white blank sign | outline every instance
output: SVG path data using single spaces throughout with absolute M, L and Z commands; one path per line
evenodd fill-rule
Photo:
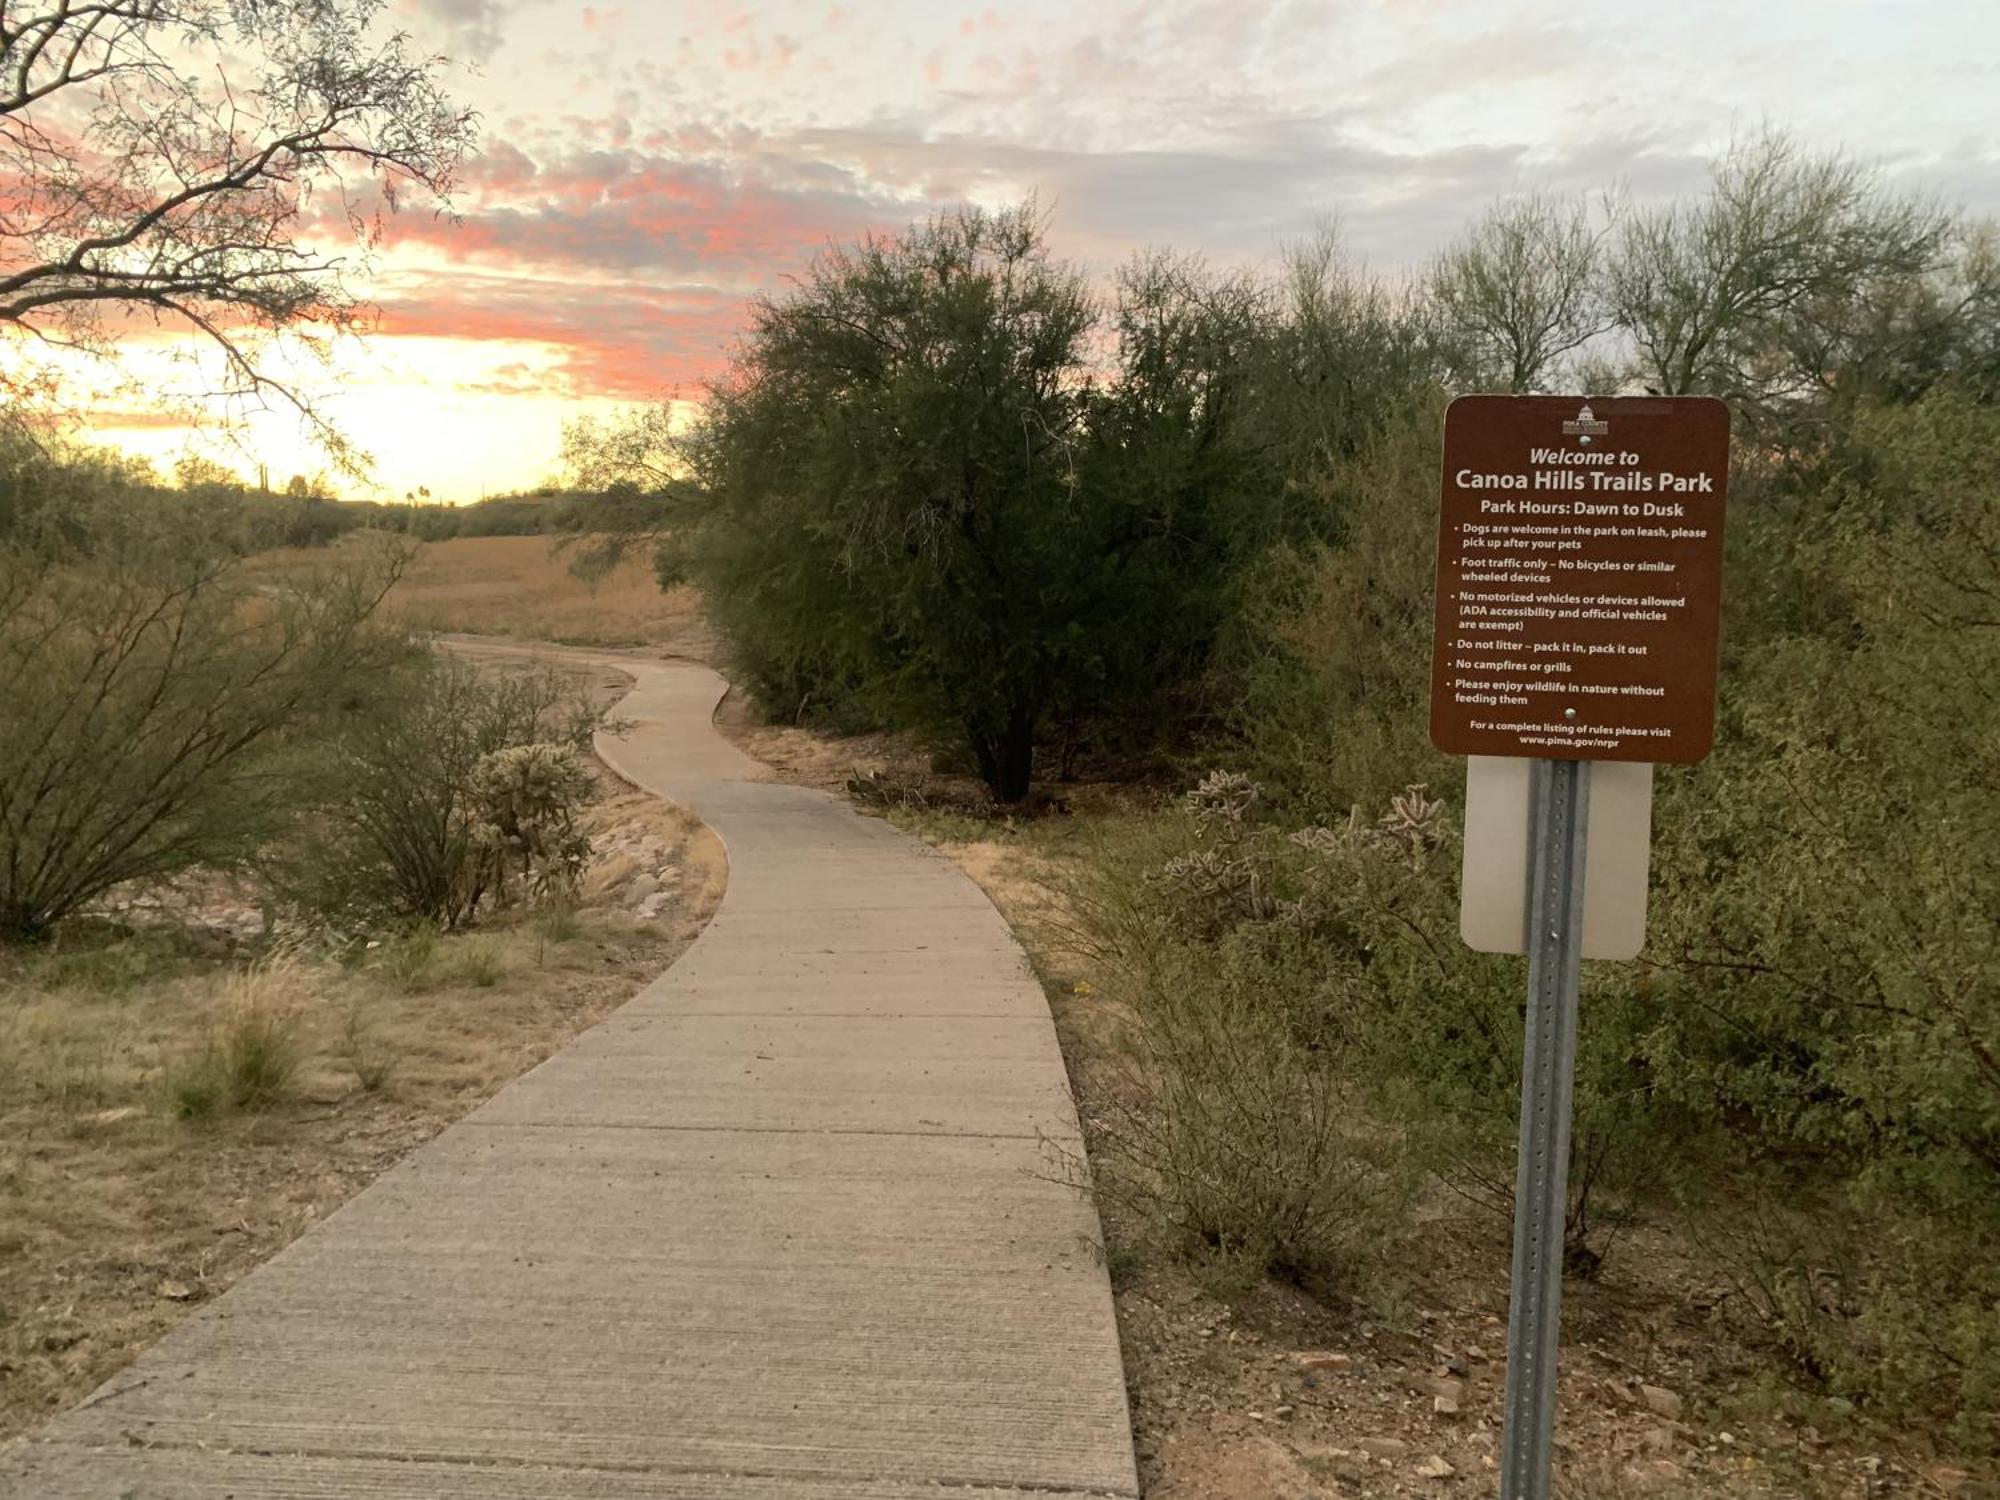
M 1476 951 L 1525 954 L 1529 864 L 1530 758 L 1468 756 L 1461 922 L 1462 939 Z M 1638 953 L 1644 941 L 1648 890 L 1653 766 L 1646 762 L 1587 762 L 1589 782 L 1581 956 L 1588 958 L 1630 959 Z

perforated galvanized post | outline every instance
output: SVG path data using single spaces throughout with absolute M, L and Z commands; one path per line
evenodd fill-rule
M 1589 762 L 1537 760 L 1532 764 L 1528 928 L 1528 985 L 1502 1450 L 1502 1500 L 1549 1500 L 1551 1480 L 1567 1176 L 1578 1021 L 1578 1000 L 1589 779 Z

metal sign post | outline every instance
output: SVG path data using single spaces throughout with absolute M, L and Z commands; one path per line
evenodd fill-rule
M 1511 951 L 1516 912 L 1524 912 L 1528 974 L 1501 1488 L 1502 1500 L 1547 1500 L 1551 1493 L 1561 1293 L 1581 958 L 1588 943 L 1593 956 L 1631 957 L 1643 940 L 1645 857 L 1653 763 L 1693 763 L 1708 755 L 1714 735 L 1730 417 L 1714 398 L 1495 396 L 1460 397 L 1446 412 L 1430 712 L 1431 741 L 1447 754 L 1529 760 L 1525 830 L 1518 779 L 1470 774 L 1461 932 L 1476 949 Z M 1586 860 L 1592 763 L 1606 764 L 1595 924 L 1586 930 Z M 1525 831 L 1527 880 L 1519 878 Z
M 1579 978 L 1590 772 L 1589 762 L 1537 760 L 1531 763 L 1531 827 L 1527 948 L 1529 960 L 1507 1372 L 1503 1409 L 1502 1500 L 1546 1500 L 1550 1493 L 1573 1083 L 1578 1028 Z

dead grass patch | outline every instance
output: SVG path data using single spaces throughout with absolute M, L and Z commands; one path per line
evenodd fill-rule
M 326 956 L 252 968 L 144 935 L 108 945 L 100 961 L 0 954 L 0 1356 L 0 1439 L 19 1432 L 102 1382 L 197 1303 L 219 1293 L 418 1145 L 607 1014 L 663 970 L 698 932 L 718 902 L 725 865 L 718 840 L 681 810 L 629 792 L 615 792 L 585 814 L 597 837 L 645 839 L 656 860 L 684 873 L 651 919 L 616 903 L 548 913 L 517 909 L 475 934 L 408 934 L 344 959 Z M 211 1101 L 197 1112 L 175 1108 L 192 1077 Z
M 634 555 L 595 585 L 579 580 L 570 570 L 571 554 L 548 536 L 456 538 L 413 544 L 412 560 L 383 605 L 385 617 L 424 632 L 472 634 L 582 646 L 617 647 L 684 642 L 701 636 L 697 599 L 688 587 L 662 592 L 652 574 L 650 555 Z M 310 565 L 328 555 L 324 549 L 288 549 L 259 556 L 257 566 L 277 571 Z M 341 546 L 379 545 L 379 538 L 344 539 Z

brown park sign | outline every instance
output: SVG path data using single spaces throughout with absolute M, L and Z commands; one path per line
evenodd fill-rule
M 1685 763 L 1705 758 L 1713 744 L 1730 415 L 1725 404 L 1712 398 L 1469 396 L 1453 401 L 1446 415 L 1431 695 L 1431 740 L 1452 754 Z

